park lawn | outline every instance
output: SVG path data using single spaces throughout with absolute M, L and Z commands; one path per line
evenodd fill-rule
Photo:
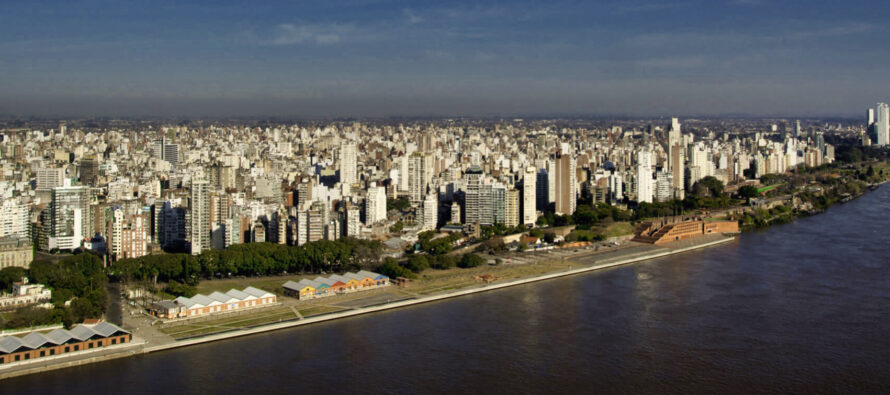
M 495 266 L 487 265 L 468 269 L 455 268 L 444 270 L 429 269 L 420 274 L 417 280 L 412 281 L 407 291 L 423 295 L 459 289 L 484 284 L 473 277 L 488 274 L 496 278 L 495 283 L 510 281 L 522 278 L 532 277 L 579 267 L 580 265 L 560 260 L 540 261 L 535 264 L 509 265 L 499 265 Z
M 169 335 L 175 339 L 179 339 L 220 332 L 236 329 L 240 329 L 297 318 L 293 311 L 287 307 L 281 307 L 272 309 L 265 309 L 249 314 L 240 315 L 213 320 L 197 322 L 172 326 L 164 326 L 159 329 L 161 332 Z
M 298 310 L 304 318 L 314 316 L 335 312 L 349 310 L 345 308 L 336 306 L 324 305 L 318 305 Z
M 622 236 L 632 234 L 634 230 L 634 226 L 630 222 L 624 221 L 614 222 L 604 227 L 602 226 L 595 226 L 590 229 L 595 232 L 603 235 L 607 238 Z

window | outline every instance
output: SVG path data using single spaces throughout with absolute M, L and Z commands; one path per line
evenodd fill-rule
M 79 345 L 74 345 L 73 348 L 74 351 L 78 351 L 79 347 Z
M 25 352 L 24 358 L 25 360 L 29 360 L 31 356 L 30 353 L 30 352 L 26 353 Z
M 21 355 L 15 355 L 14 359 L 15 361 L 19 361 L 21 359 Z
M 48 354 L 52 355 L 55 355 L 55 350 L 54 348 L 49 350 L 51 352 Z
M 112 345 L 117 344 L 117 339 L 111 339 L 111 343 Z
M 41 350 L 40 353 L 40 357 L 44 357 L 46 355 L 45 352 L 46 352 L 45 350 Z
M 88 349 L 92 349 L 94 347 L 94 343 L 90 342 L 89 344 L 88 342 Z
M 70 352 L 70 346 L 66 346 L 64 349 L 64 351 L 65 353 Z

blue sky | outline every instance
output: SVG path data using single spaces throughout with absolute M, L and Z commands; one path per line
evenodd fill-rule
M 858 116 L 876 101 L 890 101 L 890 1 L 715 0 L 707 1 L 487 1 L 423 2 L 387 0 L 218 2 L 111 1 L 53 2 L 3 0 L 0 4 L 0 114 L 81 116 L 86 115 L 127 115 L 246 116 L 251 115 L 328 116 L 576 114 L 637 116 L 745 114 L 771 116 Z

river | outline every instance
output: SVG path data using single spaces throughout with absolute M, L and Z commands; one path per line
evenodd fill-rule
M 739 240 L 717 247 L 610 269 L 412 307 L 214 343 L 10 379 L 0 383 L 3 393 L 323 393 L 385 392 L 390 393 L 533 393 L 571 391 L 587 393 L 694 392 L 890 392 L 890 215 L 890 187 L 885 186 L 849 203 L 832 207 L 827 213 L 744 235 Z

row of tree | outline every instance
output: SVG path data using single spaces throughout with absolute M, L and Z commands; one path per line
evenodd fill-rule
M 306 273 L 337 272 L 365 268 L 373 268 L 377 266 L 382 248 L 381 242 L 346 238 L 335 241 L 324 240 L 305 244 L 301 246 L 293 246 L 271 243 L 250 243 L 233 245 L 223 250 L 207 250 L 198 255 L 176 254 L 150 255 L 138 258 L 120 260 L 111 267 L 111 274 L 124 281 L 142 281 L 149 280 L 154 283 L 176 281 L 183 284 L 195 285 L 202 279 L 236 276 L 256 276 L 286 273 Z

